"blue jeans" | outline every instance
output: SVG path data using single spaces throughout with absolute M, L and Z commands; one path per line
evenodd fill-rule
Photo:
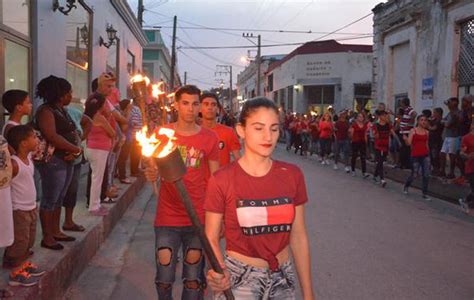
M 425 156 L 421 157 L 411 157 L 411 173 L 406 182 L 404 186 L 408 188 L 412 183 L 415 178 L 419 172 L 420 168 L 421 169 L 422 175 L 422 192 L 424 195 L 427 194 L 428 190 L 428 186 L 430 174 L 430 160 L 429 156 Z
M 155 227 L 155 235 L 156 239 L 155 246 L 155 250 L 156 266 L 157 270 L 155 280 L 156 287 L 159 300 L 165 300 L 172 299 L 172 285 L 175 280 L 175 275 L 178 258 L 178 252 L 181 247 L 184 255 L 182 278 L 184 284 L 182 294 L 182 299 L 203 299 L 206 282 L 204 274 L 204 270 L 205 262 L 201 243 L 195 230 L 192 226 L 180 227 L 163 226 L 161 227 Z M 187 255 L 189 250 L 196 250 L 202 252 L 198 261 L 188 262 Z M 169 261 L 160 261 L 159 252 L 165 250 L 171 252 L 171 257 Z M 186 287 L 189 282 L 190 286 Z
M 347 167 L 349 164 L 350 151 L 351 143 L 349 139 L 345 139 L 343 140 L 336 140 L 335 143 L 335 154 L 334 156 L 335 164 L 337 164 L 339 160 L 343 160 L 343 161 Z M 343 159 L 340 156 L 340 155 L 342 151 Z
M 280 266 L 279 272 L 273 272 L 265 268 L 259 268 L 247 265 L 232 257 L 226 256 L 225 265 L 231 276 L 231 288 L 235 299 L 273 299 L 277 300 L 282 299 L 288 300 L 292 299 L 296 299 L 295 292 L 296 280 L 294 271 L 291 262 L 289 261 Z M 226 299 L 222 294 L 215 296 L 215 299 Z
M 63 202 L 63 206 L 66 208 L 73 208 L 76 206 L 77 198 L 77 193 L 78 191 L 81 172 L 82 163 L 78 163 L 74 165 L 73 169 L 73 173 L 71 181 L 64 198 Z
M 61 207 L 72 178 L 74 166 L 72 162 L 67 162 L 53 154 L 49 162 L 45 163 L 38 163 L 36 166 L 41 176 L 42 196 L 40 204 L 40 208 L 44 210 L 51 211 Z

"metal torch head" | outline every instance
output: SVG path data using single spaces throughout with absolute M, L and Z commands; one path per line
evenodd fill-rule
M 160 175 L 165 181 L 170 182 L 174 182 L 182 178 L 186 173 L 187 169 L 180 154 L 179 150 L 176 146 L 172 152 L 166 156 L 159 158 L 155 158 L 158 169 Z

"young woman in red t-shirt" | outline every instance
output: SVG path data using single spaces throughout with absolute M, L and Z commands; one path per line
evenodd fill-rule
M 365 178 L 369 177 L 369 174 L 366 173 L 366 156 L 367 134 L 367 130 L 368 126 L 363 113 L 358 113 L 354 122 L 349 130 L 349 134 L 351 138 L 352 154 L 351 164 L 352 176 L 355 176 L 355 166 L 357 157 L 360 157 L 363 176 Z
M 244 104 L 237 127 L 238 134 L 245 142 L 245 150 L 242 157 L 221 169 L 212 176 L 209 182 L 204 207 L 206 211 L 205 227 L 207 236 L 225 271 L 225 276 L 210 270 L 207 276 L 209 285 L 216 293 L 217 298 L 224 297 L 220 292 L 230 287 L 236 299 L 295 299 L 296 282 L 290 256 L 291 249 L 304 299 L 313 299 L 309 245 L 304 218 L 304 204 L 308 201 L 303 173 L 294 165 L 271 159 L 279 134 L 278 110 L 273 101 L 265 98 L 257 98 L 248 101 Z M 224 220 L 225 227 L 226 250 L 223 256 L 219 243 L 221 227 Z
M 424 200 L 431 201 L 427 194 L 428 190 L 428 185 L 430 173 L 430 169 L 429 144 L 428 145 L 429 138 L 428 123 L 427 118 L 423 115 L 417 116 L 417 124 L 415 128 L 411 129 L 409 135 L 403 137 L 407 145 L 411 147 L 411 174 L 406 181 L 403 192 L 408 195 L 408 190 L 420 168 L 422 172 L 422 196 Z
M 334 133 L 334 127 L 331 119 L 331 115 L 329 113 L 325 113 L 322 118 L 322 119 L 319 124 L 320 136 L 319 135 L 320 141 L 320 146 L 321 164 L 325 165 L 329 165 L 328 157 L 331 152 L 331 140 Z

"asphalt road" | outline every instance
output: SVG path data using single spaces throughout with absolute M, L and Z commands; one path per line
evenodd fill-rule
M 307 227 L 311 243 L 313 284 L 317 299 L 474 299 L 474 217 L 465 216 L 455 205 L 436 199 L 430 202 L 422 200 L 420 191 L 411 189 L 409 195 L 402 194 L 402 185 L 389 181 L 385 189 L 372 183 L 371 179 L 350 176 L 342 170 L 334 171 L 331 166 L 322 166 L 313 158 L 303 158 L 278 149 L 274 158 L 297 164 L 304 171 L 310 200 L 306 207 Z M 154 234 L 152 226 L 156 202 L 148 186 L 141 193 L 77 282 L 69 290 L 66 299 L 157 299 L 154 283 Z M 179 285 L 174 292 L 176 300 L 180 298 Z

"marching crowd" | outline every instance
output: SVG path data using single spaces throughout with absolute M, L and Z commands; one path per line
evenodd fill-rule
M 318 155 L 321 165 L 330 165 L 329 157 L 333 157 L 333 168 L 337 170 L 340 161 L 344 164 L 346 172 L 355 176 L 356 160 L 360 160 L 362 176 L 368 179 L 366 160 L 374 161 L 376 167 L 372 177 L 375 183 L 385 187 L 387 183 L 384 177 L 384 164 L 387 160 L 393 168 L 411 169 L 411 173 L 404 186 L 403 192 L 408 194 L 408 189 L 417 175 L 421 170 L 422 180 L 422 197 L 427 200 L 429 177 L 434 176 L 462 185 L 467 180 L 470 184 L 472 190 L 474 190 L 474 134 L 471 129 L 473 109 L 472 104 L 474 96 L 465 94 L 460 103 L 457 97 L 450 98 L 445 102 L 447 113 L 440 107 L 429 110 L 423 110 L 419 115 L 410 105 L 410 100 L 406 98 L 400 100 L 398 109 L 395 113 L 387 109 L 384 103 L 380 103 L 373 114 L 365 111 L 357 112 L 346 110 L 337 113 L 331 108 L 322 115 L 305 115 L 288 112 L 284 115 L 283 128 L 287 150 L 302 155 Z M 467 214 L 473 203 L 474 191 L 465 198 L 458 201 Z

